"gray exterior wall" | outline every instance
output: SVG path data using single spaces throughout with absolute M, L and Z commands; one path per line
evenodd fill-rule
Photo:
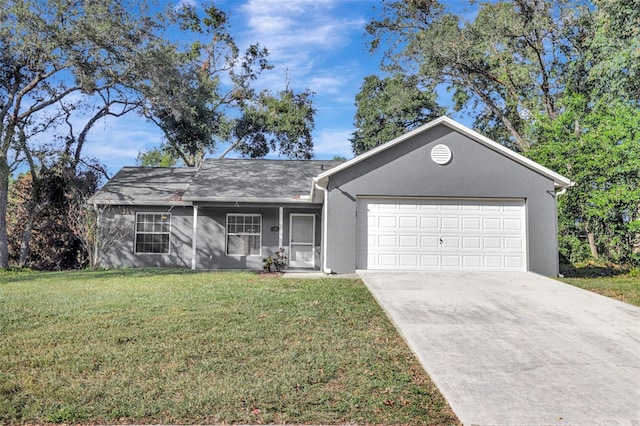
M 107 210 L 101 220 L 102 224 L 120 227 L 122 231 L 121 238 L 102 253 L 102 266 L 113 268 L 124 267 L 166 267 L 191 268 L 192 260 L 193 207 L 189 206 L 172 207 L 166 206 L 117 206 Z M 271 228 L 279 226 L 279 207 L 245 207 L 223 206 L 221 207 L 199 207 L 197 223 L 197 269 L 249 269 L 262 270 L 263 264 L 262 259 L 274 253 L 279 247 L 279 231 Z M 261 256 L 226 256 L 226 213 L 249 213 L 262 215 L 262 227 Z M 170 254 L 137 254 L 134 249 L 136 213 L 171 213 Z M 289 236 L 289 213 L 311 213 L 316 215 L 315 243 L 315 265 L 317 270 L 320 266 L 321 224 L 320 214 L 321 206 L 291 206 L 283 207 L 283 246 L 288 254 Z
M 263 266 L 263 258 L 274 254 L 279 248 L 279 230 L 275 229 L 279 224 L 279 206 L 263 207 L 199 207 L 198 214 L 197 269 L 252 269 L 261 270 Z M 226 238 L 225 231 L 227 213 L 246 213 L 262 215 L 262 231 L 261 252 L 260 256 L 232 256 L 226 255 Z M 320 265 L 320 220 L 319 216 L 321 207 L 283 207 L 283 246 L 286 250 L 284 254 L 288 256 L 289 236 L 289 213 L 310 213 L 319 214 L 316 218 L 316 232 L 315 262 L 316 270 Z
M 336 273 L 352 273 L 356 267 L 356 199 L 361 196 L 480 198 L 524 198 L 526 205 L 528 270 L 547 276 L 556 276 L 558 272 L 557 227 L 557 213 L 553 181 L 458 133 L 446 126 L 439 125 L 331 176 L 329 180 L 327 267 Z M 452 160 L 446 165 L 438 165 L 431 160 L 431 148 L 438 143 L 446 144 L 452 150 Z
M 121 238 L 101 253 L 102 258 L 101 265 L 108 268 L 129 267 L 190 267 L 191 261 L 192 207 L 150 206 L 115 206 L 105 211 L 100 220 L 102 225 L 107 225 L 122 229 Z M 171 213 L 171 233 L 169 254 L 137 254 L 134 249 L 135 239 L 135 223 L 136 213 Z

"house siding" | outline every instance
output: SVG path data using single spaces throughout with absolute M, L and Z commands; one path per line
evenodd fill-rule
M 334 273 L 352 273 L 356 267 L 356 202 L 358 197 L 367 196 L 469 198 L 519 198 L 525 200 L 527 222 L 527 270 L 554 277 L 558 272 L 556 205 L 554 181 L 530 169 L 443 125 L 438 125 L 433 128 L 331 176 L 328 185 L 328 254 L 327 265 Z M 452 150 L 452 160 L 446 165 L 438 165 L 431 160 L 431 148 L 440 143 L 447 145 Z
M 108 224 L 119 227 L 122 231 L 121 238 L 108 246 L 101 252 L 101 265 L 108 268 L 127 267 L 189 267 L 191 260 L 192 207 L 148 206 L 114 206 L 103 212 L 100 219 L 102 225 Z M 171 227 L 170 246 L 168 254 L 147 254 L 135 253 L 135 227 L 136 213 L 171 213 Z
M 250 269 L 261 270 L 263 265 L 263 258 L 274 254 L 279 248 L 279 215 L 279 207 L 199 207 L 198 214 L 197 269 Z M 261 252 L 260 256 L 236 256 L 226 255 L 226 236 L 225 231 L 227 214 L 262 214 L 262 229 Z M 283 246 L 286 250 L 284 255 L 288 255 L 289 235 L 289 213 L 309 213 L 320 214 L 320 206 L 313 208 L 299 208 L 283 207 Z M 316 269 L 320 264 L 320 220 L 316 217 L 316 227 L 315 231 L 316 239 L 315 255 L 316 259 Z
M 110 268 L 127 267 L 165 267 L 192 268 L 193 207 L 189 206 L 169 207 L 171 206 L 115 206 L 105 211 L 101 218 L 103 224 L 118 222 L 123 229 L 122 237 L 101 253 L 103 266 Z M 232 206 L 214 207 L 202 206 L 198 208 L 197 230 L 197 269 L 237 269 L 262 270 L 264 257 L 275 254 L 279 246 L 279 207 L 236 207 Z M 254 256 L 230 256 L 226 254 L 226 222 L 227 214 L 262 214 L 261 254 Z M 136 213 L 171 213 L 171 226 L 170 249 L 168 254 L 139 254 L 134 251 Z M 318 269 L 320 264 L 321 224 L 320 217 L 321 207 L 283 207 L 283 246 L 288 254 L 289 236 L 289 213 L 307 213 L 316 214 L 315 264 Z

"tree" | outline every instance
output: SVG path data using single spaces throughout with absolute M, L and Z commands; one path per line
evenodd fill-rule
M 440 84 L 451 90 L 454 110 L 467 110 L 475 120 L 475 126 L 494 139 L 521 152 L 528 150 L 529 144 L 524 132 L 529 114 L 541 112 L 551 117 L 558 115 L 557 101 L 564 87 L 563 72 L 576 53 L 572 46 L 573 35 L 570 30 L 584 7 L 569 0 L 522 0 L 479 3 L 476 18 L 469 21 L 449 11 L 435 0 L 385 1 L 382 19 L 374 19 L 367 26 L 367 32 L 372 36 L 370 47 L 372 51 L 388 46 L 382 65 L 383 71 L 411 76 L 421 81 L 421 89 L 431 90 Z
M 157 26 L 147 13 L 143 3 L 120 0 L 95 2 L 56 0 L 26 0 L 22 1 L 0 0 L 0 256 L 0 269 L 8 266 L 6 215 L 8 195 L 8 181 L 14 160 L 26 160 L 31 168 L 35 191 L 39 185 L 36 172 L 43 169 L 37 164 L 38 156 L 59 158 L 61 162 L 74 168 L 80 163 L 82 149 L 89 129 L 99 120 L 109 115 L 123 114 L 133 109 L 130 105 L 141 99 L 130 89 L 134 82 L 145 76 L 145 70 L 154 68 L 141 54 L 163 45 L 153 34 Z M 76 135 L 71 130 L 65 139 L 38 141 L 38 136 L 65 122 L 70 124 L 69 115 L 90 98 L 97 107 L 90 113 L 85 129 Z M 98 106 L 96 99 L 104 103 Z
M 352 146 L 353 152 L 357 155 L 395 138 L 407 131 L 411 130 L 444 113 L 444 108 L 437 105 L 435 90 L 428 90 L 420 88 L 419 79 L 414 76 L 407 76 L 400 74 L 396 74 L 391 77 L 383 78 L 373 75 L 366 77 L 359 92 L 356 96 L 355 131 L 350 141 Z
M 585 60 L 590 66 L 586 77 L 592 86 L 596 97 L 606 96 L 610 99 L 623 99 L 638 102 L 640 98 L 640 3 L 636 0 L 593 0 L 597 8 L 593 14 L 593 37 L 581 39 L 585 46 Z
M 101 265 L 104 256 L 131 233 L 131 224 L 127 217 L 127 211 L 117 211 L 110 206 L 105 206 L 93 208 L 85 203 L 88 198 L 85 194 L 75 194 L 69 207 L 67 217 L 70 228 L 82 247 L 82 253 L 86 258 L 91 268 L 96 268 Z
M 98 181 L 97 175 L 88 168 L 77 174 L 71 174 L 68 169 L 48 170 L 41 172 L 41 197 L 35 209 L 32 199 L 34 193 L 32 175 L 28 173 L 21 174 L 10 186 L 10 201 L 8 207 L 8 238 L 10 259 L 16 264 L 23 267 L 27 265 L 35 269 L 46 270 L 55 270 L 76 268 L 84 265 L 86 255 L 80 240 L 75 233 L 68 212 L 78 199 L 83 199 L 95 191 Z M 28 251 L 25 246 L 25 236 L 29 233 Z
M 638 263 L 640 257 L 636 250 L 640 240 L 640 110 L 633 105 L 619 101 L 610 102 L 603 99 L 591 105 L 583 95 L 565 97 L 560 103 L 564 110 L 555 120 L 545 116 L 537 116 L 529 131 L 535 142 L 528 154 L 535 160 L 562 173 L 576 182 L 576 186 L 559 198 L 559 224 L 560 240 L 566 247 L 565 256 L 571 260 L 582 260 L 580 244 L 570 243 L 587 237 L 593 257 L 603 256 L 612 261 L 624 263 Z
M 139 152 L 136 161 L 136 165 L 143 167 L 173 167 L 177 165 L 179 161 L 168 152 L 161 147 L 159 148 L 154 148 L 143 152 Z
M 256 44 L 251 45 L 244 52 L 240 51 L 229 31 L 227 15 L 211 4 L 201 17 L 193 7 L 186 6 L 180 9 L 175 17 L 182 31 L 189 31 L 195 40 L 178 55 L 180 66 L 173 68 L 171 73 L 165 72 L 144 89 L 149 100 L 146 116 L 164 131 L 164 143 L 145 159 L 161 160 L 166 155 L 188 166 L 197 166 L 207 153 L 212 153 L 226 145 L 221 158 L 234 151 L 251 158 L 262 157 L 273 151 L 291 158 L 312 158 L 313 146 L 311 135 L 314 125 L 313 93 L 308 90 L 296 94 L 287 84 L 284 90 L 275 92 L 266 90 L 257 93 L 251 84 L 265 71 L 273 68 L 268 62 L 268 50 Z

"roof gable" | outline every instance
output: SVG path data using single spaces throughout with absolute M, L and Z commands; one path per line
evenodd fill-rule
M 326 183 L 327 179 L 331 176 L 370 158 L 395 146 L 419 134 L 430 130 L 437 126 L 442 125 L 446 126 L 463 135 L 525 167 L 530 169 L 552 180 L 556 189 L 563 189 L 572 186 L 573 182 L 569 179 L 531 160 L 463 125 L 445 116 L 442 116 L 395 139 L 372 149 L 315 177 L 314 181 L 322 183 Z

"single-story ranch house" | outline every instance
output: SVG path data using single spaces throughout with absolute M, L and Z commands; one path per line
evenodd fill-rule
M 345 273 L 366 269 L 409 270 L 527 270 L 549 276 L 558 274 L 557 221 L 556 198 L 573 184 L 570 180 L 446 117 L 441 117 L 346 162 L 248 159 L 206 159 L 199 168 L 156 168 L 124 167 L 88 201 L 102 213 L 101 226 L 127 223 L 124 234 L 100 254 L 105 267 L 165 266 L 201 269 L 262 269 L 263 259 L 282 247 L 288 259 L 288 268 L 309 268 L 331 273 Z

